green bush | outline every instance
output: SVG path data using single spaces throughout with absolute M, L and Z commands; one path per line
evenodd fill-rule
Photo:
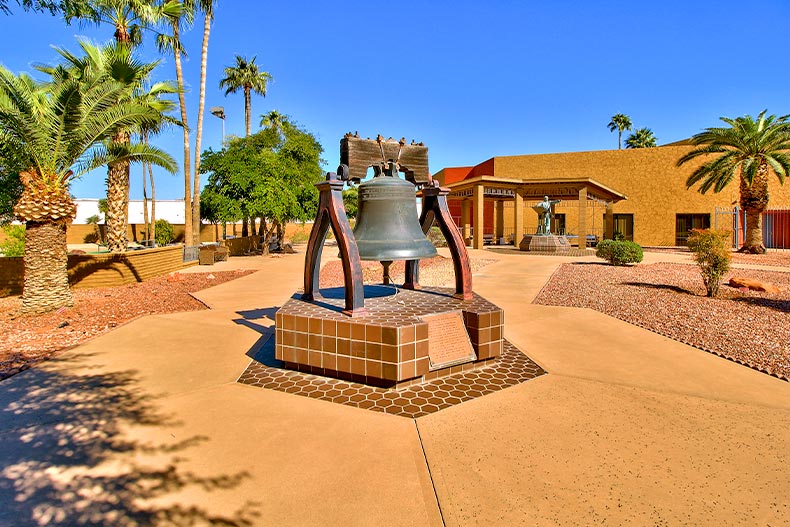
M 427 234 L 427 237 L 435 247 L 445 247 L 448 245 L 446 240 L 439 226 L 432 226 Z
M 24 255 L 25 239 L 25 227 L 22 225 L 4 225 L 2 229 L 8 239 L 0 244 L 0 253 L 8 257 L 20 257 Z
M 616 266 L 641 262 L 643 258 L 643 252 L 641 246 L 633 242 L 625 240 L 604 240 L 598 243 L 596 250 L 596 256 L 606 260 L 611 264 Z
M 166 219 L 158 219 L 155 223 L 155 241 L 158 246 L 164 246 L 173 242 L 174 238 L 174 232 L 173 227 Z
M 730 231 L 707 229 L 693 229 L 687 241 L 689 249 L 694 253 L 694 260 L 700 268 L 708 297 L 715 297 L 718 292 L 722 279 L 729 269 L 731 256 L 728 242 Z

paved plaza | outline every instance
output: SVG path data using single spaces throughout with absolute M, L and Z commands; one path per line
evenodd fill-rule
M 497 259 L 474 276 L 474 291 L 504 309 L 508 353 L 523 353 L 521 375 L 478 373 L 467 383 L 452 380 L 435 404 L 420 395 L 416 411 L 411 401 L 375 407 L 385 396 L 366 395 L 352 404 L 351 385 L 324 389 L 304 374 L 293 382 L 262 359 L 271 345 L 275 313 L 302 285 L 304 254 L 269 258 L 239 257 L 188 273 L 250 267 L 258 272 L 195 294 L 210 310 L 143 317 L 0 383 L 0 526 L 65 525 L 476 526 L 658 525 L 663 526 L 788 525 L 790 521 L 790 384 L 591 310 L 535 305 L 531 302 L 564 258 L 470 250 L 470 256 Z M 689 259 L 687 255 L 645 253 L 646 261 Z

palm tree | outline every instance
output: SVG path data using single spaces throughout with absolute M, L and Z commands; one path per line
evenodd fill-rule
M 205 102 L 205 87 L 207 72 L 207 55 L 210 32 L 216 0 L 179 0 L 181 8 L 177 14 L 166 17 L 172 30 L 171 35 L 159 34 L 156 40 L 160 51 L 173 51 L 179 95 L 179 103 L 183 128 L 185 222 L 185 244 L 199 245 L 200 235 L 200 174 L 199 170 L 203 117 Z M 195 162 L 194 171 L 191 167 L 191 154 L 186 102 L 184 95 L 183 71 L 181 57 L 186 54 L 180 38 L 183 29 L 192 25 L 199 10 L 204 14 L 204 26 L 201 57 L 199 109 L 196 133 Z
M 19 152 L 23 152 L 29 168 L 21 174 L 23 192 L 14 209 L 15 216 L 26 223 L 22 312 L 44 312 L 71 305 L 73 301 L 68 285 L 66 227 L 76 215 L 76 207 L 69 192 L 69 181 L 106 163 L 122 161 L 149 161 L 173 172 L 176 167 L 175 161 L 166 153 L 155 148 L 107 141 L 120 129 L 134 128 L 145 122 L 156 122 L 159 118 L 155 111 L 134 101 L 130 96 L 129 86 L 110 77 L 105 71 L 87 70 L 83 76 L 70 75 L 65 68 L 52 69 L 49 82 L 37 82 L 25 75 L 16 76 L 0 66 L 0 140 L 11 143 Z
M 790 167 L 790 115 L 779 117 L 772 115 L 766 117 L 764 109 L 755 119 L 748 115 L 733 119 L 720 117 L 730 127 L 708 128 L 692 137 L 690 141 L 697 148 L 678 159 L 677 167 L 700 157 L 704 159 L 715 156 L 697 168 L 687 179 L 687 189 L 701 181 L 699 192 L 704 194 L 711 189 L 718 193 L 738 176 L 740 185 L 740 204 L 746 214 L 746 231 L 745 242 L 739 251 L 760 254 L 766 251 L 762 237 L 761 215 L 767 208 L 769 200 L 768 186 L 770 173 L 774 173 L 782 185 Z
M 92 0 L 83 2 L 77 2 L 63 9 L 67 23 L 73 18 L 91 21 L 97 24 L 107 23 L 114 27 L 114 37 L 119 46 L 130 48 L 141 43 L 143 30 L 152 28 L 167 17 L 178 16 L 182 8 L 181 3 L 175 0 L 167 0 L 163 2 L 153 2 L 149 0 Z M 108 165 L 107 182 L 108 209 L 107 224 L 108 248 L 113 252 L 124 252 L 127 248 L 127 214 L 129 195 L 130 166 L 126 161 L 122 161 Z M 112 141 L 123 143 L 129 143 L 131 135 L 128 130 L 118 130 Z
M 181 33 L 184 28 L 189 27 L 193 24 L 196 11 L 196 6 L 194 0 L 186 0 L 181 3 L 182 8 L 180 13 L 168 16 L 166 20 L 172 30 L 172 34 L 160 33 L 157 37 L 157 46 L 161 52 L 173 52 L 174 58 L 179 104 L 183 135 L 183 162 L 184 184 L 185 241 L 188 245 L 192 239 L 192 182 L 190 142 L 187 109 L 185 95 L 185 85 L 181 58 L 186 52 L 181 41 Z
M 249 60 L 236 54 L 236 65 L 232 67 L 226 67 L 224 70 L 225 77 L 220 81 L 220 88 L 224 88 L 226 96 L 239 90 L 242 89 L 245 97 L 245 112 L 246 134 L 247 136 L 251 135 L 251 93 L 254 92 L 265 97 L 268 82 L 272 80 L 272 76 L 267 72 L 262 72 L 255 63 L 256 57 Z
M 276 110 L 272 110 L 266 114 L 262 114 L 259 126 L 271 129 L 280 134 L 285 123 L 289 121 L 289 117 L 281 113 Z
M 192 245 L 200 245 L 201 218 L 200 213 L 200 161 L 203 119 L 205 104 L 205 89 L 207 73 L 207 59 L 208 47 L 211 25 L 214 15 L 214 7 L 217 0 L 198 0 L 198 6 L 204 15 L 204 27 L 202 43 L 199 100 L 196 136 L 195 151 L 195 163 L 193 175 L 193 196 L 191 217 L 192 223 Z
M 114 27 L 114 37 L 116 42 L 134 46 L 139 45 L 142 41 L 142 34 L 143 30 L 152 28 L 165 17 L 177 15 L 181 8 L 180 2 L 173 0 L 167 0 L 163 2 L 152 2 L 148 0 L 88 0 L 90 1 L 66 2 L 62 7 L 67 24 L 73 19 L 85 20 L 100 24 L 108 24 Z
M 162 112 L 162 101 L 156 102 L 144 97 L 143 84 L 159 62 L 143 63 L 134 58 L 130 47 L 122 44 L 97 48 L 81 40 L 80 45 L 84 52 L 85 56 L 78 56 L 63 50 L 57 50 L 64 59 L 64 64 L 53 68 L 44 66 L 38 68 L 45 72 L 58 69 L 63 71 L 59 74 L 80 76 L 93 72 L 103 71 L 117 81 L 129 85 L 128 97 L 141 97 L 140 101 L 153 103 L 153 110 L 164 119 Z M 112 252 L 124 252 L 127 248 L 127 214 L 130 180 L 130 168 L 128 160 L 122 159 L 108 164 L 106 184 L 107 190 L 108 211 L 106 217 L 108 249 Z M 116 143 L 125 144 L 130 143 L 132 130 L 118 128 L 111 140 Z
M 627 149 L 657 147 L 657 140 L 654 134 L 650 128 L 641 128 L 636 130 L 626 138 L 625 144 Z
M 608 126 L 611 133 L 616 129 L 618 130 L 618 149 L 622 149 L 622 132 L 625 130 L 631 131 L 632 125 L 631 118 L 624 114 L 618 113 L 613 116 Z
M 182 126 L 181 122 L 166 114 L 175 109 L 175 102 L 169 99 L 163 99 L 162 96 L 177 93 L 178 89 L 171 82 L 158 82 L 146 90 L 142 91 L 136 95 L 137 100 L 147 106 L 160 112 L 163 116 L 160 121 L 153 123 L 145 123 L 137 131 L 143 144 L 148 145 L 151 136 L 160 133 L 166 125 L 173 125 Z M 142 166 L 143 199 L 145 234 L 146 241 L 155 239 L 155 211 L 156 201 L 153 168 L 150 163 L 144 162 Z M 151 217 L 149 222 L 147 188 L 147 179 L 150 179 L 151 189 Z

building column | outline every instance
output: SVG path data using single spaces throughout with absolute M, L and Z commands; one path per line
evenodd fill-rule
M 604 236 L 605 239 L 613 239 L 614 235 L 614 225 L 613 202 L 607 202 L 606 205 L 605 215 Z
M 471 208 L 472 202 L 468 199 L 463 199 L 461 205 L 462 205 L 461 214 L 461 222 L 462 236 L 465 244 L 468 245 L 471 243 Z
M 516 189 L 514 200 L 514 246 L 518 248 L 524 234 L 524 221 L 523 216 L 524 210 L 523 201 L 523 197 L 519 189 Z
M 498 244 L 500 239 L 504 236 L 504 200 L 496 200 L 495 203 L 495 239 L 494 243 Z
M 578 229 L 578 249 L 586 249 L 586 243 L 587 227 L 586 223 L 587 205 L 587 191 L 586 187 L 579 190 L 579 206 Z
M 474 231 L 472 249 L 482 249 L 484 245 L 484 240 L 483 236 L 484 232 L 484 186 L 479 184 L 474 187 L 473 201 L 474 199 Z

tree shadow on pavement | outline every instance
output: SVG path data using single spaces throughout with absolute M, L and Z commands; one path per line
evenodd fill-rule
M 197 504 L 180 500 L 178 494 L 191 491 L 203 494 L 232 490 L 249 476 L 244 472 L 206 477 L 183 468 L 183 460 L 209 438 L 198 436 L 175 439 L 180 423 L 157 409 L 154 398 L 141 388 L 133 371 L 102 373 L 96 368 L 85 370 L 91 355 L 84 354 L 57 361 L 59 367 L 35 368 L 0 383 L 0 526 L 138 526 L 185 526 L 189 525 L 232 526 L 251 525 L 258 505 L 249 501 L 238 510 L 216 514 Z M 133 436 L 153 437 L 152 431 L 166 427 L 174 441 L 159 442 L 137 439 Z

